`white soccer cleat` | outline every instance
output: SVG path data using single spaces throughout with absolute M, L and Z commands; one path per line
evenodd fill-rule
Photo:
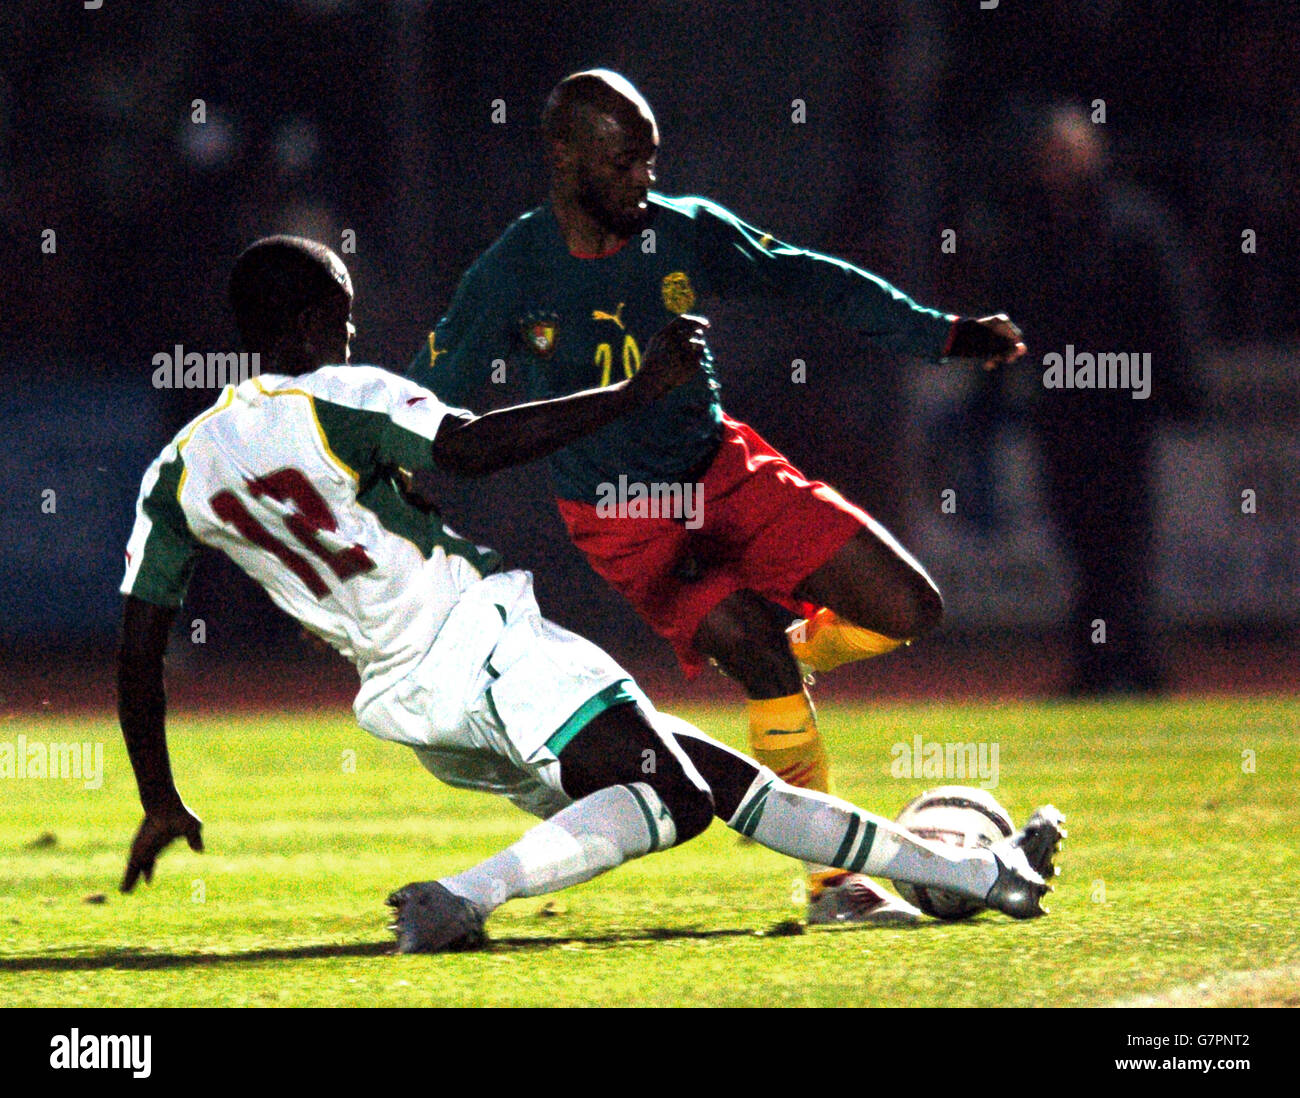
M 808 925 L 913 925 L 923 921 L 923 915 L 917 908 L 875 884 L 870 878 L 862 874 L 846 872 L 823 881 L 815 894 L 808 900 L 807 919 Z

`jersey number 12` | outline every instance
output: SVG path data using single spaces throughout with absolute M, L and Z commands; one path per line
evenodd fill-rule
M 324 499 L 301 471 L 292 467 L 280 469 L 247 482 L 248 491 L 256 498 L 262 496 L 293 505 L 296 511 L 285 516 L 285 524 L 297 541 L 319 559 L 342 581 L 375 568 L 375 563 L 358 544 L 334 550 L 321 543 L 318 536 L 321 531 L 334 532 L 338 527 L 337 520 Z M 216 515 L 234 527 L 250 543 L 272 554 L 296 575 L 319 600 L 329 593 L 329 587 L 309 561 L 272 534 L 248 510 L 238 496 L 228 489 L 213 495 L 209 502 Z

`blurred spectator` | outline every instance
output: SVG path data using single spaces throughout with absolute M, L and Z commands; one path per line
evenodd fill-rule
M 1046 368 L 1043 356 L 1057 354 L 1069 364 L 1070 352 L 1150 354 L 1149 395 L 1144 400 L 1132 374 L 1129 388 L 1048 388 L 1044 372 L 1025 375 L 1031 383 L 1030 412 L 1044 461 L 1049 504 L 1073 560 L 1076 577 L 1068 623 L 1073 672 L 1067 691 L 1074 696 L 1158 691 L 1165 679 L 1152 639 L 1152 507 L 1149 472 L 1152 442 L 1159 419 L 1190 414 L 1199 403 L 1191 373 L 1193 308 L 1186 293 L 1186 270 L 1170 220 L 1151 197 L 1109 175 L 1101 129 L 1077 106 L 1052 108 L 1037 124 L 1028 154 L 1028 171 L 1012 195 L 992 293 L 1025 330 L 1032 360 Z

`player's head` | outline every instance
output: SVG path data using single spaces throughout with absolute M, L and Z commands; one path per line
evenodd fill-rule
M 574 201 L 604 229 L 628 237 L 647 224 L 651 215 L 646 193 L 655 180 L 654 163 L 659 141 L 658 129 L 649 105 L 627 79 L 609 70 L 594 69 L 572 74 L 559 83 L 549 96 L 542 115 L 542 131 L 548 146 L 556 196 Z
M 245 349 L 260 353 L 279 372 L 297 374 L 328 364 L 347 364 L 350 354 L 349 342 L 355 330 L 350 319 L 353 297 L 352 283 L 344 263 L 330 248 L 303 237 L 280 235 L 258 239 L 238 257 L 229 281 L 229 298 Z

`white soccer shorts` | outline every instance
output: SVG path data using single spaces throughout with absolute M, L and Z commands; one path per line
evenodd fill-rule
M 412 746 L 424 767 L 451 786 L 501 794 L 534 815 L 547 817 L 571 802 L 559 784 L 558 752 L 592 719 L 610 706 L 633 700 L 654 711 L 625 670 L 598 646 L 542 617 L 533 594 L 531 574 L 520 570 L 491 575 L 465 592 L 422 657 L 407 674 L 374 697 L 359 694 L 355 710 L 360 726 L 378 737 Z

